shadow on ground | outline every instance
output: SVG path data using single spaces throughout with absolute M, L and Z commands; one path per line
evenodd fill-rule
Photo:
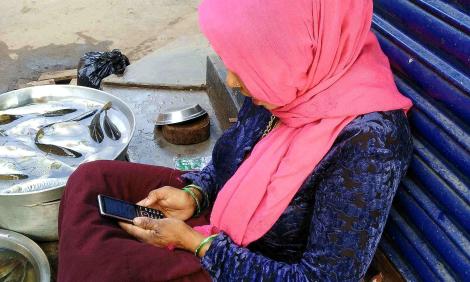
M 76 68 L 80 57 L 85 53 L 91 51 L 108 51 L 113 42 L 111 41 L 99 41 L 93 38 L 86 38 L 84 43 L 75 43 L 63 45 L 58 45 L 52 44 L 38 48 L 34 48 L 30 46 L 25 46 L 18 49 L 9 49 L 5 42 L 0 41 L 0 94 L 15 89 L 18 83 L 25 83 L 37 79 L 42 72 L 67 69 Z

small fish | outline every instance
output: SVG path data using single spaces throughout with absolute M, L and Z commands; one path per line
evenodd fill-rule
M 57 187 L 65 186 L 67 181 L 67 177 L 60 178 L 40 178 L 32 180 L 15 185 L 14 185 L 3 191 L 3 193 L 7 194 L 14 193 L 26 193 L 45 190 L 50 188 Z
M 92 115 L 96 113 L 98 111 L 95 109 L 93 110 L 91 110 L 80 115 L 69 120 L 67 121 L 80 121 L 92 116 Z
M 51 144 L 44 144 L 36 141 L 35 144 L 40 150 L 49 154 L 53 154 L 55 155 L 67 157 L 78 158 L 82 156 L 82 154 L 74 150 L 60 146 Z
M 97 112 L 96 108 L 95 110 L 88 111 L 70 119 L 66 119 L 68 120 L 54 122 L 43 126 L 41 128 L 38 132 L 39 135 L 40 130 L 60 123 L 73 122 L 77 122 L 85 119 L 91 116 L 95 113 Z
M 40 116 L 47 117 L 54 117 L 66 115 L 74 112 L 78 110 L 76 109 L 62 109 L 60 110 L 51 111 L 41 114 L 40 115 Z
M 30 176 L 23 174 L 20 173 L 16 174 L 6 174 L 0 173 L 0 180 L 21 180 L 26 179 Z
M 13 115 L 3 114 L 1 115 L 0 116 L 0 125 L 2 125 L 10 123 L 22 117 L 22 116 Z
M 46 134 L 45 131 L 49 129 L 58 126 L 60 123 L 61 125 L 66 123 L 77 122 L 85 119 L 93 115 L 97 110 L 96 109 L 81 114 L 73 118 L 66 120 L 52 123 L 42 126 L 41 127 L 37 132 L 34 139 L 36 144 L 42 144 L 44 143 L 38 141 Z
M 100 113 L 99 113 L 95 115 L 91 122 L 89 127 L 90 135 L 93 140 L 98 143 L 100 143 L 102 142 L 104 138 L 104 134 L 100 124 Z
M 16 115 L 20 116 L 27 115 L 34 115 L 43 114 L 47 112 L 59 110 L 66 108 L 68 108 L 68 106 L 55 102 L 51 102 L 53 103 L 32 103 L 27 105 L 23 105 L 6 109 L 0 110 L 0 114 Z
M 0 261 L 0 280 L 4 278 L 12 272 L 17 266 L 20 262 L 17 260 L 13 258 L 11 258 L 6 260 Z
M 23 260 L 19 262 L 19 263 L 9 275 L 7 276 L 3 282 L 23 282 L 26 275 L 26 261 Z
M 5 114 L 1 114 L 0 117 L 0 125 L 4 125 L 12 122 L 27 115 L 30 116 L 34 116 L 34 115 L 38 116 L 47 117 L 54 117 L 66 115 L 76 111 L 76 109 L 62 109 L 60 110 L 56 110 L 43 113 L 32 113 L 23 115 Z
M 105 113 L 104 122 L 104 129 L 106 134 L 110 139 L 114 140 L 118 140 L 121 138 L 121 134 L 119 130 L 115 124 L 113 123 L 107 114 L 108 111 L 106 109 Z
M 42 154 L 38 154 L 38 156 L 30 157 L 5 158 L 0 155 L 0 174 L 22 174 L 29 177 L 23 179 L 13 180 L 5 181 L 7 180 L 0 180 L 0 194 L 3 194 L 5 190 L 9 189 L 14 185 L 32 183 L 31 181 L 41 178 L 41 179 L 46 178 L 56 179 L 66 177 L 72 173 L 74 169 L 69 165 L 59 160 L 51 158 Z
M 92 120 L 89 126 L 90 135 L 93 140 L 98 143 L 101 143 L 104 139 L 104 135 L 100 122 L 101 113 L 108 110 L 112 107 L 112 103 L 111 102 L 107 102 L 95 115 Z
M 31 263 L 29 263 L 27 264 L 26 275 L 23 281 L 24 282 L 35 282 L 39 281 L 34 270 L 34 268 Z
M 33 148 L 32 148 L 28 146 L 23 142 L 17 139 L 5 137 L 0 137 L 0 159 L 7 158 L 30 157 L 34 156 L 37 154 L 36 153 Z M 1 165 L 0 169 L 2 169 Z
M 25 174 L 17 169 L 14 163 L 8 162 L 4 160 L 7 158 L 0 160 L 0 180 L 7 180 L 11 181 L 27 179 L 29 176 Z

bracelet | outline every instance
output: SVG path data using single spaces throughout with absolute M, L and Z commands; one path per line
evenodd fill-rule
M 217 236 L 219 235 L 217 234 L 213 234 L 215 235 L 212 235 L 208 237 L 207 237 L 203 240 L 201 242 L 194 252 L 195 256 L 199 257 L 199 253 L 200 251 L 204 246 L 205 245 L 210 242 Z
M 196 204 L 196 212 L 194 216 L 198 216 L 200 214 L 201 210 L 200 204 L 195 194 L 190 188 L 190 187 L 187 186 L 182 189 L 182 190 L 189 194 L 192 197 Z
M 200 201 L 201 209 L 201 211 L 205 209 L 206 208 L 208 203 L 209 203 L 209 198 L 206 192 L 200 187 L 194 184 L 190 184 L 186 186 L 184 187 L 186 187 L 195 189 L 201 193 L 202 197 L 202 201 Z

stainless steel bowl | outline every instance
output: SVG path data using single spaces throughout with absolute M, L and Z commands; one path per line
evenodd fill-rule
M 57 220 L 59 201 L 63 193 L 64 186 L 60 186 L 40 191 L 27 193 L 5 194 L 0 194 L 0 227 L 20 232 L 36 240 L 49 241 L 56 240 L 58 236 L 57 227 Z M 65 85 L 48 85 L 46 86 L 38 86 L 11 91 L 0 95 L 0 110 L 3 109 L 25 105 L 30 103 L 38 99 L 44 99 L 44 97 L 77 97 L 84 98 L 104 103 L 111 101 L 114 108 L 122 113 L 127 119 L 129 126 L 129 139 L 127 143 L 109 159 L 124 159 L 126 154 L 128 145 L 131 140 L 135 130 L 135 118 L 133 113 L 129 107 L 120 99 L 112 95 L 102 91 L 85 87 Z
M 8 249 L 18 253 L 24 256 L 32 265 L 37 278 L 39 279 L 39 282 L 47 282 L 51 281 L 51 277 L 50 266 L 48 260 L 46 256 L 42 250 L 38 245 L 28 238 L 18 233 L 6 230 L 0 229 L 0 248 Z
M 207 113 L 198 103 L 196 105 L 180 107 L 178 108 L 169 109 L 166 111 L 159 114 L 156 119 L 155 124 L 157 125 L 161 125 L 174 124 L 191 120 L 201 116 Z

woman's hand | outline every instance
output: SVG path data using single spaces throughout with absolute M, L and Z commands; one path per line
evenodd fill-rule
M 172 246 L 192 252 L 194 252 L 204 238 L 201 234 L 195 231 L 183 221 L 175 218 L 166 218 L 157 220 L 145 217 L 139 217 L 134 219 L 134 225 L 122 222 L 118 224 L 128 233 L 141 241 L 158 247 L 163 247 Z
M 196 209 L 196 203 L 190 194 L 180 189 L 169 186 L 165 186 L 158 189 L 151 191 L 146 198 L 137 203 L 139 205 L 159 210 L 163 212 L 167 218 L 174 218 L 179 219 L 184 221 L 192 217 Z M 202 199 L 202 195 L 198 191 L 194 191 L 196 189 L 193 190 L 200 203 Z

